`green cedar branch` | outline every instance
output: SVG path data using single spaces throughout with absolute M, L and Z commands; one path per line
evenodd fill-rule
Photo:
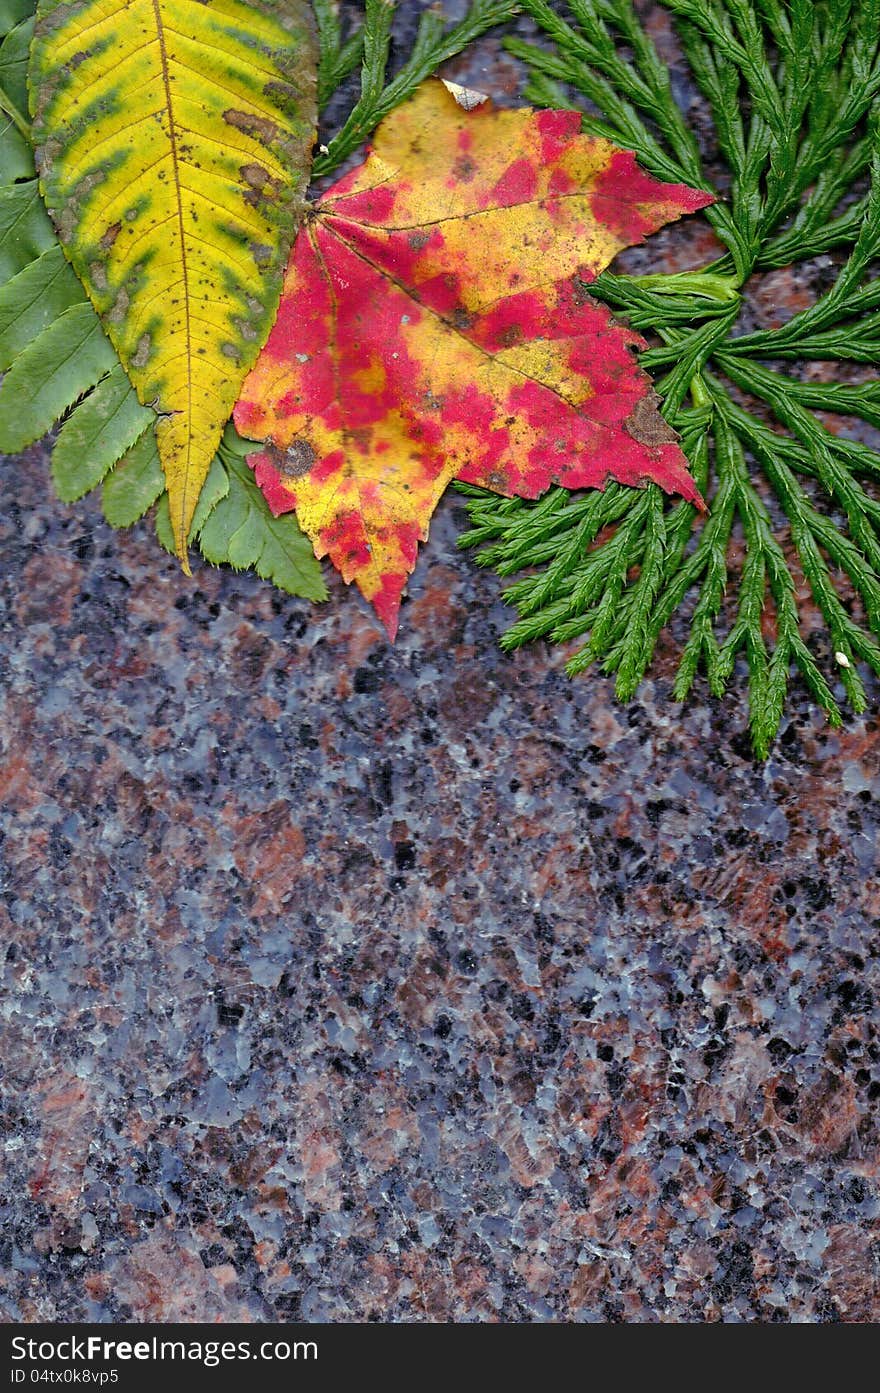
M 880 283 L 870 276 L 880 252 L 880 149 L 876 110 L 880 91 L 880 1 L 662 0 L 674 19 L 694 79 L 708 103 L 729 178 L 729 196 L 705 212 L 725 250 L 713 264 L 678 275 L 633 277 L 605 272 L 590 290 L 655 342 L 642 356 L 711 507 L 707 518 L 657 492 L 612 486 L 586 499 L 554 491 L 536 504 L 466 491 L 472 526 L 461 544 L 480 548 L 476 559 L 515 579 L 503 592 L 520 616 L 501 641 L 507 649 L 536 638 L 581 643 L 567 663 L 572 675 L 594 664 L 615 675 L 617 696 L 626 701 L 648 669 L 659 635 L 681 610 L 686 631 L 673 694 L 685 700 L 701 671 L 715 696 L 740 672 L 748 687 L 750 728 L 756 755 L 766 757 L 779 726 L 790 682 L 797 674 L 833 724 L 841 723 L 840 695 L 858 712 L 867 702 L 860 664 L 880 674 L 880 454 L 829 429 L 823 417 L 853 416 L 880 430 L 880 384 L 818 382 L 780 365 L 812 358 L 876 364 L 880 350 Z M 529 99 L 582 110 L 584 127 L 631 148 L 656 175 L 709 187 L 691 134 L 684 133 L 665 69 L 629 0 L 522 0 L 540 30 L 537 41 L 507 44 L 530 67 Z M 847 253 L 832 285 L 816 302 L 778 329 L 739 333 L 740 290 L 754 271 L 816 257 L 835 247 Z M 814 605 L 824 630 L 806 622 L 806 604 Z

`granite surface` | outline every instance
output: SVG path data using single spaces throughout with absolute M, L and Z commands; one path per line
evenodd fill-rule
M 0 513 L 2 896 L 0 903 L 3 1177 L 0 1217 L 0 1314 L 4 1320 L 865 1321 L 880 1319 L 878 944 L 880 892 L 876 877 L 880 736 L 875 713 L 832 733 L 798 689 L 769 762 L 751 760 L 742 695 L 711 703 L 701 686 L 684 710 L 671 701 L 676 635 L 663 642 L 652 678 L 625 709 L 600 675 L 567 681 L 561 652 L 541 647 L 504 657 L 495 640 L 509 621 L 496 580 L 455 549 L 464 509 L 451 494 L 442 505 L 404 607 L 400 641 L 390 649 L 359 602 L 333 577 L 330 603 L 316 611 L 256 579 L 199 566 L 189 584 L 144 527 L 113 535 L 91 499 L 67 508 L 48 495 L 45 448 L 7 467 Z

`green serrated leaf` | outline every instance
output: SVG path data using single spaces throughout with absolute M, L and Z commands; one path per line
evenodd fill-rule
M 16 127 L 11 118 L 0 111 L 0 186 L 11 184 L 18 180 L 32 179 L 35 173 L 33 159 L 29 144 Z
M 154 429 L 146 430 L 104 479 L 102 490 L 102 506 L 105 518 L 110 525 L 118 528 L 131 526 L 142 517 L 161 496 L 165 487 L 164 476 L 159 458 Z
M 91 306 L 82 303 L 67 310 L 18 357 L 6 375 L 0 388 L 0 451 L 10 454 L 17 453 L 46 433 L 67 408 L 115 366 L 118 360 Z
M 67 262 L 60 247 L 55 244 L 0 288 L 0 372 L 8 369 L 15 359 L 46 329 L 73 305 L 86 303 L 85 295 L 72 269 Z
M 27 62 L 34 29 L 34 18 L 30 15 L 8 32 L 0 45 L 0 86 L 16 107 L 24 115 L 27 111 L 28 102 L 27 81 Z
M 0 285 L 25 268 L 34 258 L 56 245 L 55 232 L 42 204 L 36 179 L 0 189 Z
M 216 517 L 208 517 L 199 538 L 200 549 L 207 560 L 216 565 L 229 563 L 229 541 L 247 521 L 250 514 L 250 508 L 247 492 L 243 489 L 230 459 L 229 463 L 230 489 L 224 506 Z M 246 561 L 241 566 L 251 564 Z
M 227 543 L 227 558 L 230 564 L 237 569 L 244 569 L 255 567 L 260 555 L 261 547 L 261 533 L 260 520 L 250 508 L 238 527 L 229 535 Z
M 63 425 L 53 450 L 51 465 L 53 481 L 60 500 L 67 502 L 74 501 L 96 487 L 113 466 L 155 422 L 155 413 L 138 402 L 136 394 L 121 364 L 117 363 Z
M 0 34 L 5 34 L 9 32 L 23 20 L 34 13 L 36 6 L 36 0 L 0 0 Z
M 251 567 L 263 578 L 269 580 L 289 594 L 320 601 L 328 597 L 320 566 L 308 539 L 302 532 L 292 512 L 276 518 L 271 512 L 247 462 L 239 456 L 230 454 L 226 457 L 230 486 L 228 497 L 211 513 L 199 534 L 199 545 L 205 558 L 215 564 L 230 564 L 239 569 Z

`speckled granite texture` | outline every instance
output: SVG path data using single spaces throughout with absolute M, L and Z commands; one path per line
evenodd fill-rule
M 401 641 L 390 650 L 360 604 L 334 578 L 330 604 L 316 612 L 255 579 L 200 567 L 189 584 L 143 528 L 114 536 L 90 500 L 69 509 L 47 497 L 45 450 L 4 469 L 2 540 L 2 984 L 3 1160 L 0 1312 L 6 1320 L 867 1321 L 879 1318 L 877 955 L 880 897 L 875 871 L 880 741 L 875 715 L 832 734 L 799 693 L 769 763 L 750 760 L 742 698 L 672 704 L 673 639 L 633 705 L 621 710 L 601 677 L 566 680 L 559 651 L 502 656 L 494 640 L 508 621 L 495 581 L 454 549 L 464 510 L 451 495 L 442 506 L 404 608 Z

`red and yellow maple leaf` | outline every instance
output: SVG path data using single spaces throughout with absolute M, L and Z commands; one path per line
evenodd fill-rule
M 712 201 L 706 193 L 657 181 L 639 169 L 632 154 L 581 132 L 577 112 L 492 109 L 490 102 L 465 112 L 439 81 L 431 81 L 383 123 L 365 163 L 334 185 L 313 209 L 293 249 L 276 324 L 234 411 L 238 431 L 267 445 L 250 458 L 259 483 L 276 514 L 294 508 L 319 557 L 328 554 L 347 581 L 355 580 L 394 638 L 401 595 L 436 503 L 454 477 L 511 496 L 537 497 L 554 482 L 573 488 L 603 486 L 609 477 L 631 485 L 651 481 L 700 502 L 681 450 L 656 408 L 650 381 L 629 352 L 644 343 L 583 290 L 618 252 L 669 221 Z

